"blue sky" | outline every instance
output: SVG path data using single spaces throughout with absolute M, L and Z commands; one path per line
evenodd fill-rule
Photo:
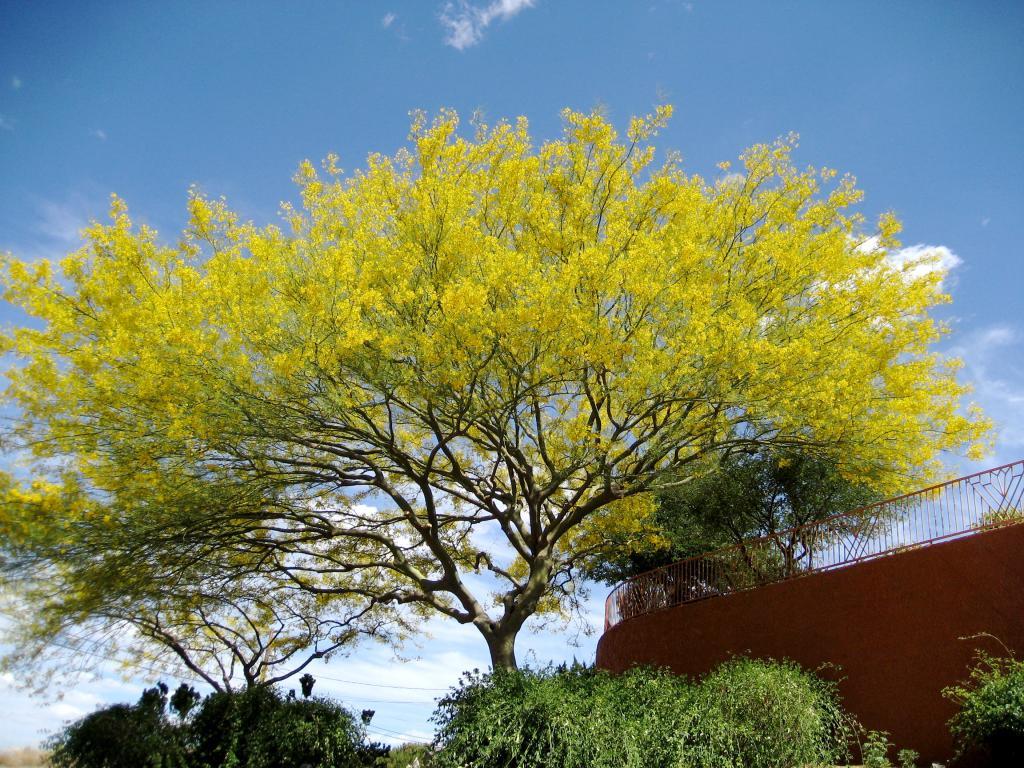
M 560 109 L 602 107 L 619 123 L 667 100 L 677 111 L 657 145 L 681 151 L 689 170 L 713 175 L 717 161 L 732 159 L 747 145 L 795 131 L 802 135 L 796 161 L 854 173 L 867 194 L 863 209 L 870 216 L 891 208 L 905 221 L 904 244 L 937 247 L 954 268 L 947 283 L 955 302 L 940 313 L 954 328 L 942 347 L 965 358 L 963 377 L 1000 428 L 992 465 L 1024 456 L 1024 274 L 1018 228 L 1024 219 L 1024 5 L 1014 2 L 781 2 L 498 0 L 393 2 L 99 3 L 0 3 L 0 248 L 27 258 L 62 255 L 78 243 L 78 230 L 91 218 L 104 216 L 111 191 L 126 199 L 134 215 L 172 238 L 183 222 L 186 192 L 193 183 L 261 223 L 274 218 L 280 201 L 294 196 L 290 179 L 300 161 L 337 152 L 344 168 L 357 168 L 370 151 L 392 152 L 405 141 L 411 109 L 481 111 L 489 120 L 526 114 L 538 139 L 558 134 Z M 466 667 L 487 665 L 481 642 L 472 630 L 438 624 L 438 634 L 403 664 L 378 648 L 332 664 L 321 674 L 371 684 L 443 689 Z M 0 679 L 0 747 L 37 742 L 39 732 L 105 701 L 135 699 L 141 682 L 123 683 L 109 670 L 100 680 L 70 688 L 59 704 L 33 702 Z M 377 711 L 378 737 L 427 734 L 428 701 L 436 692 L 322 681 L 320 689 Z M 522 638 L 519 653 L 538 659 L 592 658 L 596 637 L 572 648 L 565 633 L 549 632 Z M 18 322 L 10 308 L 0 306 L 0 322 Z

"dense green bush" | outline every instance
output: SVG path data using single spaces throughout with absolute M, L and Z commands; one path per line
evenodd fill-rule
M 840 707 L 833 684 L 825 682 L 790 662 L 769 662 L 751 659 L 735 659 L 720 666 L 705 677 L 697 687 L 690 708 L 688 751 L 693 764 L 774 768 L 835 763 L 846 756 L 848 743 L 854 734 L 853 721 Z
M 965 683 L 947 688 L 943 692 L 945 696 L 958 704 L 960 709 L 949 722 L 950 729 L 956 743 L 959 757 L 971 752 L 987 755 L 993 765 L 1024 765 L 1024 662 L 1011 657 L 1001 658 L 982 653 Z
M 71 724 L 50 740 L 48 746 L 52 751 L 50 759 L 54 768 L 184 768 L 188 766 L 179 730 L 166 718 L 167 688 L 162 685 L 145 690 L 137 704 L 117 704 L 94 712 Z
M 193 710 L 194 699 L 185 688 L 176 692 L 175 710 L 180 715 L 174 720 L 166 714 L 167 688 L 163 685 L 145 692 L 137 705 L 111 705 L 67 726 L 51 743 L 56 768 L 303 768 L 369 768 L 388 755 L 387 746 L 365 743 L 362 724 L 342 706 L 328 699 L 283 697 L 276 688 L 260 686 L 236 693 L 215 693 L 205 698 Z
M 407 743 L 391 749 L 388 755 L 381 757 L 377 764 L 381 768 L 409 768 L 415 764 L 425 768 L 429 768 L 432 751 L 430 745 L 418 743 Z
M 448 768 L 470 765 L 480 768 L 678 768 L 690 766 L 752 768 L 832 763 L 844 758 L 853 723 L 839 706 L 833 688 L 793 664 L 739 659 L 721 666 L 696 685 L 661 670 L 639 669 L 617 676 L 581 666 L 472 675 L 440 703 L 434 718 L 438 728 L 433 766 Z
M 337 703 L 320 698 L 298 700 L 283 698 L 275 688 L 255 687 L 240 693 L 216 693 L 205 699 L 190 725 L 192 765 L 196 768 L 220 768 L 225 765 L 243 768 L 299 768 L 304 765 L 338 768 L 357 768 L 364 765 L 360 751 L 362 732 L 352 715 Z
M 484 768 L 492 766 L 516 766 L 522 768 L 560 768 L 564 766 L 592 766 L 596 768 L 636 768 L 669 765 L 674 750 L 665 737 L 677 731 L 686 708 L 677 705 L 688 700 L 690 688 L 685 680 L 660 671 L 636 670 L 619 678 L 579 665 L 545 670 L 499 671 L 491 674 L 466 676 L 461 686 L 441 702 L 433 718 L 439 727 L 435 744 L 443 749 L 435 756 L 433 765 L 448 768 L 470 764 Z

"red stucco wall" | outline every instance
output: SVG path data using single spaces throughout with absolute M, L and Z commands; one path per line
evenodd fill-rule
M 962 678 L 977 647 L 1002 655 L 1002 646 L 989 639 L 958 640 L 983 631 L 995 635 L 1020 656 L 1024 656 L 1024 523 L 750 591 L 678 606 L 624 621 L 604 634 L 598 643 L 597 666 L 615 671 L 646 664 L 666 666 L 683 675 L 698 676 L 735 654 L 791 659 L 813 670 L 823 663 L 840 664 L 841 672 L 822 670 L 822 676 L 838 680 L 845 705 L 870 729 L 888 730 L 897 748 L 915 748 L 928 761 L 946 761 L 952 756 L 952 743 L 945 724 L 955 708 L 939 694 L 942 688 Z

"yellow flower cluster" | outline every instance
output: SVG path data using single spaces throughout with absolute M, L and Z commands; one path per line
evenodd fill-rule
M 719 180 L 688 175 L 671 159 L 659 166 L 649 141 L 672 113 L 666 106 L 631 122 L 624 140 L 601 114 L 565 113 L 565 136 L 536 146 L 523 119 L 460 133 L 455 113 L 415 118 L 408 147 L 391 157 L 370 156 L 365 168 L 346 178 L 332 156 L 320 171 L 307 162 L 297 172 L 302 204 L 285 208 L 285 228 L 244 223 L 224 203 L 191 193 L 189 226 L 178 245 L 163 245 L 152 230 L 132 226 L 124 202 L 113 200 L 110 224 L 89 227 L 86 246 L 57 264 L 2 259 L 3 296 L 34 319 L 3 338 L 18 361 L 7 370 L 6 398 L 21 414 L 13 436 L 33 448 L 40 465 L 59 458 L 97 492 L 130 500 L 151 515 L 154 497 L 172 498 L 182 484 L 277 473 L 300 488 L 305 474 L 363 463 L 382 470 L 377 480 L 440 472 L 439 488 L 476 488 L 498 509 L 521 490 L 505 467 L 530 471 L 550 516 L 533 525 L 538 549 L 565 537 L 583 520 L 572 511 L 604 492 L 621 499 L 654 486 L 659 473 L 734 441 L 802 443 L 838 454 L 850 475 L 888 489 L 928 472 L 940 450 L 981 450 L 988 422 L 962 407 L 954 363 L 929 350 L 945 330 L 927 314 L 944 297 L 938 272 L 902 272 L 885 260 L 899 227 L 889 215 L 871 233 L 853 208 L 861 196 L 852 179 L 792 165 L 793 138 L 750 148 Z M 566 540 L 586 548 L 600 533 L 593 525 L 641 530 L 645 505 L 620 503 Z M 871 234 L 878 247 L 857 248 Z

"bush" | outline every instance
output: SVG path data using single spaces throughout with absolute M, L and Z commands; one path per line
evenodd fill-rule
M 977 664 L 971 669 L 968 680 L 964 683 L 946 688 L 942 694 L 959 705 L 960 709 L 948 723 L 957 747 L 958 758 L 974 751 L 988 756 L 993 765 L 1024 765 L 1024 662 L 1011 657 L 999 658 L 980 652 Z
M 274 688 L 257 687 L 238 693 L 215 693 L 205 699 L 190 725 L 192 764 L 195 768 L 219 768 L 224 765 L 242 768 L 299 768 L 304 765 L 337 768 L 357 768 L 364 765 L 360 751 L 363 731 L 348 711 L 336 703 L 322 698 L 286 699 Z
M 466 765 L 487 768 L 668 768 L 697 765 L 754 768 L 836 762 L 845 756 L 853 722 L 839 708 L 833 688 L 793 664 L 741 659 L 722 665 L 696 686 L 663 670 L 639 669 L 617 676 L 580 666 L 469 675 L 439 706 L 433 718 L 438 728 L 433 766 L 449 768 Z
M 354 716 L 338 704 L 324 698 L 285 699 L 276 688 L 259 686 L 240 692 L 211 694 L 193 710 L 194 697 L 185 686 L 176 690 L 176 721 L 166 715 L 167 687 L 162 685 L 146 691 L 137 705 L 112 705 L 69 725 L 51 741 L 53 765 L 57 768 L 303 768 L 368 768 L 387 756 L 389 747 L 365 743 L 363 729 Z
M 870 730 L 864 734 L 864 739 L 861 745 L 861 750 L 864 768 L 891 768 L 891 763 L 888 758 L 892 745 L 889 739 L 889 733 L 885 731 Z
M 408 743 L 392 748 L 387 756 L 381 758 L 377 763 L 378 768 L 409 768 L 415 763 L 422 768 L 426 768 L 430 763 L 432 752 L 430 745 L 417 743 Z
M 802 765 L 834 764 L 847 757 L 849 743 L 854 734 L 854 720 L 841 709 L 834 684 L 823 681 L 791 662 L 778 662 L 749 659 L 734 659 L 716 668 L 701 681 L 691 702 L 684 763 L 706 766 L 740 766 L 752 768 L 785 768 Z
M 665 745 L 665 736 L 678 730 L 691 689 L 685 680 L 657 670 L 635 670 L 617 678 L 591 668 L 576 665 L 541 670 L 501 671 L 467 675 L 459 687 L 441 701 L 433 719 L 438 726 L 434 744 L 441 750 L 434 756 L 433 767 L 454 768 L 468 764 L 481 767 L 553 768 L 593 766 L 597 768 L 639 768 L 671 765 L 672 748 Z
M 165 714 L 167 687 L 162 685 L 145 691 L 135 705 L 118 704 L 96 711 L 69 725 L 49 742 L 51 764 L 57 768 L 188 768 L 179 731 L 170 723 Z

